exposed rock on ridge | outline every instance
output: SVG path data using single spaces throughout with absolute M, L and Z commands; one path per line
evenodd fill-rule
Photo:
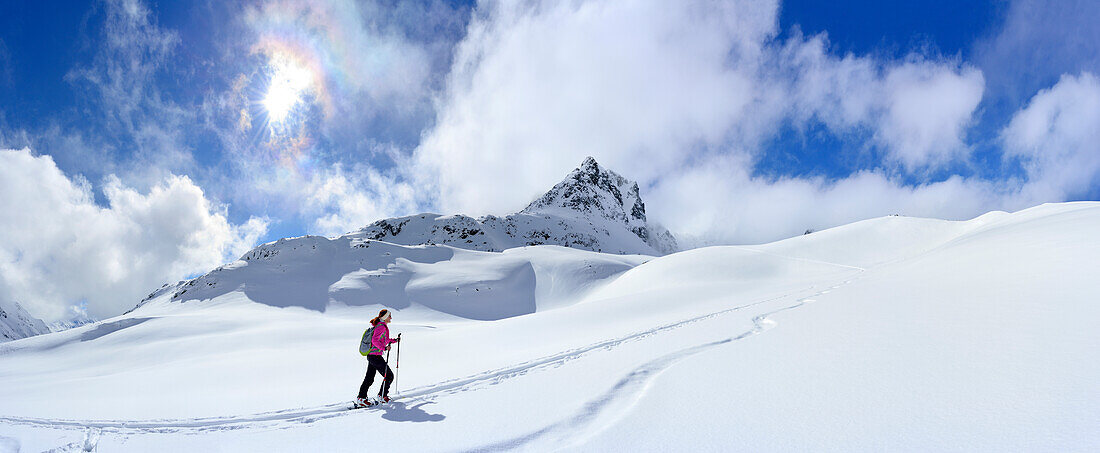
M 444 244 L 462 248 L 486 251 L 499 251 L 517 246 L 551 244 L 608 253 L 661 255 L 677 251 L 676 241 L 667 230 L 647 222 L 645 206 L 636 183 L 600 166 L 593 157 L 588 157 L 563 180 L 520 212 L 503 217 L 485 216 L 476 219 L 465 215 L 442 216 L 430 213 L 380 220 L 358 231 L 368 239 L 388 241 L 405 245 L 430 244 Z

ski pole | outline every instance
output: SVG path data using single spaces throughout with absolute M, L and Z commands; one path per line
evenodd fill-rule
M 400 358 L 401 333 L 399 333 L 398 338 L 397 347 L 395 377 L 394 382 L 395 392 L 396 394 L 396 383 L 399 376 Z
M 383 379 L 379 393 L 380 396 L 383 396 L 387 394 L 386 389 L 387 385 L 386 381 L 387 381 L 390 368 L 388 364 L 389 362 L 389 357 L 390 351 L 388 347 L 386 350 L 386 371 L 383 375 Z

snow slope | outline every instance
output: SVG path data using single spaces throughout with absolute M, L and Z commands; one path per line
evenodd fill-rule
M 910 451 L 1097 451 L 1100 447 L 1100 394 L 1095 390 L 1100 374 L 1100 335 L 1094 325 L 1100 314 L 1098 274 L 1100 203 L 1076 203 L 1041 206 L 1013 214 L 996 214 L 960 224 L 954 238 L 934 237 L 940 246 L 884 266 L 872 268 L 851 283 L 805 300 L 813 304 L 771 316 L 778 324 L 776 334 L 760 335 L 749 348 L 720 347 L 688 358 L 653 382 L 654 389 L 629 416 L 593 439 L 585 448 L 598 449 L 627 441 L 637 444 L 659 441 L 684 426 L 710 435 L 701 445 L 736 445 L 743 450 Z M 661 390 L 676 387 L 680 398 L 699 403 L 690 407 L 673 404 Z M 712 417 L 717 411 L 725 417 L 719 425 Z M 670 418 L 680 420 L 674 427 L 661 422 Z
M 380 408 L 345 411 L 362 377 L 364 362 L 353 351 L 367 319 L 380 305 L 335 303 L 338 294 L 371 286 L 370 274 L 352 270 L 328 285 L 324 305 L 263 303 L 252 298 L 275 297 L 247 288 L 256 277 L 223 272 L 214 287 L 195 285 L 184 295 L 207 291 L 215 298 L 173 299 L 167 290 L 127 315 L 87 326 L 0 345 L 0 444 L 32 451 L 98 446 L 103 451 L 363 451 L 365 435 L 372 449 L 391 451 L 579 450 L 584 451 L 1095 451 L 1100 448 L 1098 330 L 1100 285 L 1096 285 L 1100 202 L 1045 205 L 1015 213 L 996 213 L 963 223 L 894 217 L 863 222 L 771 244 L 742 247 L 712 247 L 628 262 L 602 278 L 584 277 L 584 261 L 615 256 L 542 245 L 495 254 L 432 246 L 414 248 L 376 242 L 380 267 L 386 252 L 404 254 L 384 267 L 407 273 L 406 295 L 420 291 L 434 301 L 451 285 L 480 291 L 473 280 L 501 281 L 525 261 L 535 270 L 535 309 L 513 317 L 503 302 L 488 302 L 474 313 L 457 310 L 467 302 L 423 302 L 414 297 L 396 311 L 393 331 L 404 334 L 396 401 Z M 233 272 L 282 273 L 274 261 L 258 267 L 250 260 Z M 278 292 L 300 299 L 289 284 Z M 294 253 L 310 254 L 303 241 Z
M 0 299 L 0 342 L 4 342 L 24 338 L 49 332 L 50 331 L 43 321 L 34 317 L 25 311 L 19 303 L 13 301 L 7 302 Z
M 936 219 L 890 216 L 870 219 L 758 246 L 749 246 L 754 250 L 786 256 L 820 260 L 857 266 L 873 266 L 910 257 L 928 251 L 964 234 L 984 227 L 1008 216 L 1006 212 L 994 211 L 968 221 L 952 221 Z

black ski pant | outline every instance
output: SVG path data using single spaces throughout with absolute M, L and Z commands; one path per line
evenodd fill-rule
M 392 370 L 381 355 L 374 355 L 372 354 L 367 356 L 368 366 L 365 378 L 360 388 L 358 395 L 359 398 L 366 398 L 369 391 L 369 387 L 373 384 L 376 372 L 384 377 L 383 383 L 378 394 L 383 397 L 388 396 L 389 389 L 394 377 Z

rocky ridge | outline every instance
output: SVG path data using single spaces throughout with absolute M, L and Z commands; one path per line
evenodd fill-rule
M 404 245 L 443 244 L 461 248 L 484 251 L 500 251 L 513 247 L 537 245 L 558 245 L 605 253 L 661 255 L 678 251 L 675 239 L 665 228 L 648 223 L 638 184 L 600 166 L 593 157 L 588 157 L 564 179 L 521 211 L 501 217 L 491 215 L 475 218 L 464 215 L 442 215 L 430 213 L 380 220 L 356 232 L 367 239 L 387 241 Z

